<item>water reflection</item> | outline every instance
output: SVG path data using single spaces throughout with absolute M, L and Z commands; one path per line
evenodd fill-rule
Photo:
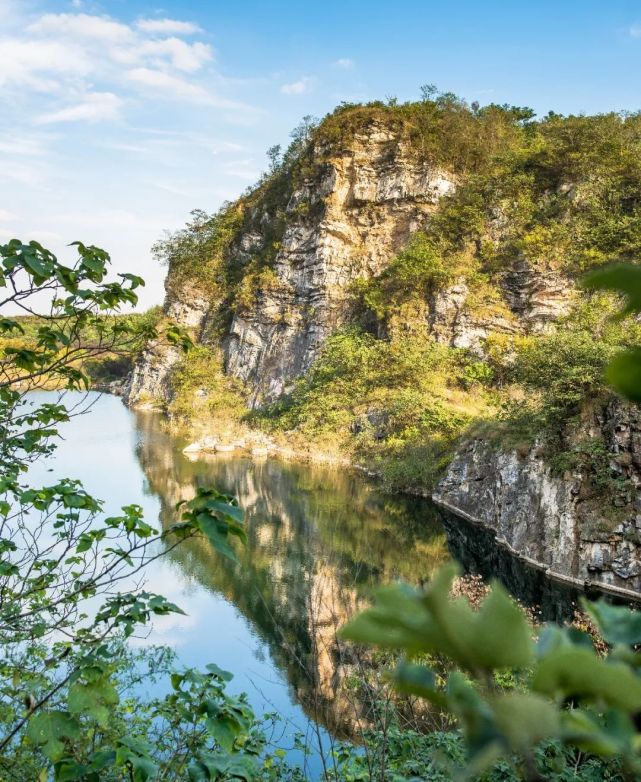
M 481 575 L 486 582 L 497 577 L 524 606 L 532 607 L 542 621 L 564 622 L 572 618 L 581 593 L 576 588 L 550 579 L 540 570 L 528 566 L 496 542 L 494 532 L 485 528 L 473 525 L 447 511 L 441 510 L 440 519 L 447 536 L 448 547 L 452 555 L 461 565 L 464 571 Z
M 136 422 L 141 437 L 136 451 L 152 492 L 161 499 L 161 521 L 166 527 L 176 519 L 176 502 L 192 498 L 198 485 L 210 485 L 238 497 L 246 515 L 248 544 L 238 548 L 238 565 L 216 554 L 203 539 L 174 549 L 172 557 L 191 578 L 233 603 L 253 625 L 309 716 L 327 726 L 333 734 L 346 734 L 356 718 L 366 717 L 367 704 L 349 695 L 343 685 L 356 662 L 342 655 L 335 632 L 364 603 L 376 584 L 401 579 L 414 584 L 429 577 L 450 555 L 438 512 L 428 501 L 383 495 L 360 477 L 328 467 L 217 455 L 204 460 L 191 461 L 181 453 L 180 444 L 162 431 L 154 414 L 139 413 Z
M 452 556 L 483 577 L 499 576 L 524 603 L 542 605 L 546 619 L 568 616 L 575 593 L 556 587 L 499 548 L 490 533 L 439 511 L 429 502 L 385 495 L 360 476 L 328 468 L 267 460 L 260 462 L 219 456 L 207 461 L 190 462 L 181 452 L 182 444 L 163 431 L 161 417 L 150 413 L 134 415 L 116 398 L 92 392 L 81 400 L 92 402 L 91 414 L 75 418 L 62 429 L 64 439 L 52 458 L 36 464 L 30 476 L 37 485 L 64 476 L 79 478 L 93 495 L 105 499 L 105 514 L 115 514 L 124 503 L 139 502 L 149 522 L 173 523 L 177 501 L 192 498 L 198 485 L 213 485 L 238 497 L 247 513 L 249 544 L 239 549 L 239 566 L 217 556 L 203 539 L 178 548 L 170 559 L 159 559 L 148 572 L 146 585 L 184 608 L 187 616 L 158 617 L 151 634 L 137 643 L 165 643 L 175 647 L 183 664 L 201 667 L 212 661 L 235 673 L 232 691 L 246 691 L 256 712 L 276 711 L 287 724 L 288 742 L 296 730 L 316 732 L 318 722 L 335 734 L 348 734 L 357 720 L 367 725 L 372 696 L 365 687 L 351 686 L 367 680 L 370 660 L 344 655 L 336 640 L 336 628 L 366 601 L 372 586 L 399 578 L 415 584 L 430 577 L 436 567 Z M 321 730 L 309 743 L 316 744 L 320 735 L 326 748 L 329 736 Z M 320 753 L 312 761 L 312 778 L 317 778 Z M 80 395 L 68 394 L 67 404 L 80 403 Z M 33 398 L 45 402 L 46 394 Z

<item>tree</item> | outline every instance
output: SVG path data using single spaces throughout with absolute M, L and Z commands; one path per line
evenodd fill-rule
M 83 362 L 106 353 L 126 354 L 148 339 L 163 339 L 186 350 L 192 345 L 188 335 L 173 324 L 165 324 L 161 334 L 151 323 L 117 317 L 124 306 L 135 304 L 142 279 L 129 273 L 109 281 L 109 256 L 104 250 L 75 241 L 76 261 L 66 266 L 39 243 L 14 240 L 0 247 L 0 288 L 6 292 L 0 303 L 0 559 L 0 644 L 2 649 L 0 703 L 0 769 L 26 779 L 49 778 L 46 764 L 34 776 L 15 765 L 18 755 L 37 765 L 49 759 L 56 779 L 100 779 L 109 767 L 136 781 L 153 777 L 155 766 L 147 744 L 106 730 L 120 700 L 115 675 L 123 652 L 116 639 L 125 639 L 153 616 L 181 611 L 162 596 L 132 587 L 132 576 L 188 537 L 203 534 L 226 556 L 234 556 L 229 537 L 244 539 L 242 513 L 233 499 L 205 488 L 181 508 L 181 519 L 162 533 L 143 520 L 140 506 L 124 506 L 119 516 L 103 518 L 101 502 L 88 494 L 79 483 L 65 478 L 45 487 L 29 485 L 28 465 L 52 453 L 59 426 L 75 413 L 64 404 L 64 389 L 80 390 L 89 386 Z M 221 730 L 219 719 L 196 698 L 196 689 L 203 698 L 225 680 L 217 671 L 208 671 L 200 679 L 192 672 L 188 697 L 181 681 L 175 680 L 174 699 L 184 704 L 183 716 L 193 713 L 200 722 L 210 719 L 212 731 Z M 28 392 L 45 384 L 62 392 L 56 401 L 34 402 Z M 247 726 L 219 709 L 231 740 Z M 210 731 L 200 749 L 220 748 L 227 743 Z M 18 313 L 31 315 L 29 335 Z M 211 762 L 195 754 L 183 764 Z

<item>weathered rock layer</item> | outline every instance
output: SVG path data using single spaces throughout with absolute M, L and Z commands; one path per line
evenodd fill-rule
M 594 478 L 579 468 L 560 473 L 554 470 L 540 445 L 534 445 L 525 452 L 501 449 L 482 439 L 471 440 L 461 447 L 434 495 L 435 500 L 456 512 L 495 531 L 498 540 L 520 555 L 560 576 L 641 591 L 641 503 L 638 498 L 641 481 L 641 416 L 638 409 L 614 400 L 593 412 L 582 428 L 582 436 L 597 438 L 606 450 L 600 456 L 603 470 L 608 472 L 611 485 L 611 507 L 606 510 L 602 495 L 603 487 L 594 488 Z

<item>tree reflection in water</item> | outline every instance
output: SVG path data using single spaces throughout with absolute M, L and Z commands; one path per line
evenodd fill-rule
M 350 676 L 369 663 L 357 652 L 343 648 L 336 638 L 337 629 L 358 609 L 364 606 L 374 586 L 399 579 L 416 585 L 429 578 L 436 568 L 450 558 L 439 513 L 431 503 L 419 499 L 381 494 L 372 483 L 347 471 L 319 465 L 291 463 L 273 459 L 258 461 L 231 455 L 213 455 L 191 461 L 181 451 L 182 443 L 162 431 L 157 414 L 138 412 L 136 426 L 141 434 L 137 454 L 151 489 L 161 500 L 161 521 L 166 527 L 176 519 L 176 503 L 193 497 L 196 487 L 210 485 L 237 497 L 246 515 L 248 543 L 237 547 L 238 564 L 217 555 L 203 539 L 178 547 L 171 555 L 189 577 L 235 604 L 267 645 L 278 668 L 285 673 L 295 696 L 310 717 L 336 736 L 350 735 L 356 723 L 370 724 L 381 693 L 350 686 Z
M 336 632 L 365 603 L 375 586 L 399 579 L 417 585 L 429 579 L 434 570 L 454 555 L 467 571 L 500 578 L 525 605 L 538 606 L 544 619 L 564 619 L 571 615 L 576 592 L 556 586 L 497 546 L 491 533 L 441 511 L 427 500 L 382 494 L 371 482 L 346 470 L 320 465 L 292 463 L 274 459 L 254 460 L 230 454 L 208 455 L 192 461 L 182 453 L 182 442 L 163 431 L 159 414 L 138 412 L 135 421 L 140 436 L 137 455 L 152 492 L 161 499 L 161 523 L 168 527 L 176 518 L 176 503 L 192 498 L 197 486 L 211 486 L 237 497 L 246 515 L 248 543 L 237 547 L 238 564 L 215 554 L 205 540 L 192 541 L 174 550 L 171 555 L 184 573 L 207 589 L 226 598 L 240 610 L 269 649 L 274 663 L 286 676 L 294 696 L 314 723 L 325 726 L 333 736 L 350 736 L 377 720 L 388 693 L 371 673 L 376 660 L 338 642 Z M 412 720 L 434 720 L 434 714 L 415 714 L 411 703 L 405 705 Z

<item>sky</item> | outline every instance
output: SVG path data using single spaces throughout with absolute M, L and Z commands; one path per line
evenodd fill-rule
M 159 0 L 0 0 L 0 239 L 38 239 L 68 262 L 72 257 L 67 243 L 78 239 L 110 251 L 116 272 L 135 272 L 148 280 L 139 304 L 143 308 L 162 302 L 165 270 L 151 257 L 150 246 L 167 231 L 179 229 L 196 207 L 211 212 L 249 187 L 267 166 L 266 149 L 275 144 L 287 145 L 290 132 L 305 115 L 321 117 L 342 101 L 418 98 L 421 84 L 433 83 L 470 101 L 507 103 L 566 114 L 641 109 L 641 2 L 574 0 L 465 0 L 438 2 L 431 0 L 326 0 L 314 4 L 289 0 Z

